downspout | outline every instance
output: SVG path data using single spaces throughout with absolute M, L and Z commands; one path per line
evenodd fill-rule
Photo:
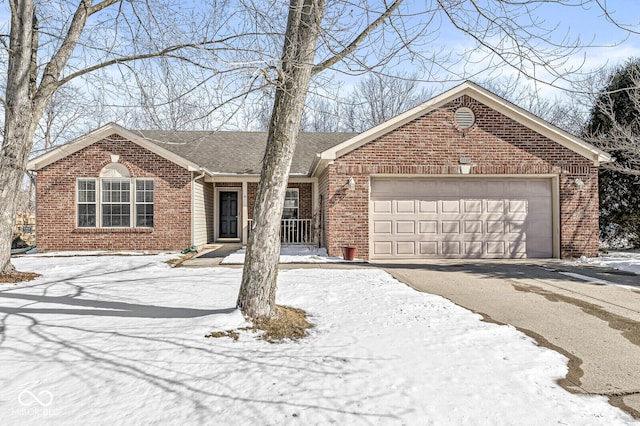
M 27 173 L 33 185 L 34 193 L 34 223 L 35 233 L 34 244 L 37 248 L 38 238 L 38 222 L 37 211 L 38 213 L 37 206 L 38 201 L 37 192 L 37 172 L 33 171 L 32 173 Z
M 194 185 L 196 181 L 203 178 L 207 173 L 206 168 L 200 167 L 201 174 L 192 179 L 191 192 L 192 213 L 191 230 L 192 238 L 192 242 L 191 247 L 195 246 L 195 196 L 194 198 L 195 185 Z

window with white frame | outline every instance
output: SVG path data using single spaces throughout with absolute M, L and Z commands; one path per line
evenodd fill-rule
M 78 227 L 96 227 L 96 203 L 97 199 L 96 194 L 96 179 L 78 179 L 77 184 L 77 221 Z
M 77 227 L 138 227 L 149 228 L 153 227 L 154 211 L 154 183 L 152 179 L 130 179 L 128 170 L 121 164 L 113 163 L 108 165 L 102 170 L 98 179 L 92 178 L 81 178 L 77 180 Z
M 130 189 L 131 185 L 130 179 L 124 179 L 109 178 L 105 179 L 101 179 L 101 227 L 130 227 L 131 221 L 130 219 L 131 203 Z
M 298 188 L 290 188 L 286 190 L 282 219 L 299 219 L 299 192 Z
M 154 211 L 154 182 L 150 179 L 137 179 L 135 183 L 136 185 L 135 207 L 136 213 L 136 227 L 153 227 Z

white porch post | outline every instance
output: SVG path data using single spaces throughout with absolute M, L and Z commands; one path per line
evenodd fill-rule
M 249 229 L 248 224 L 248 207 L 247 186 L 247 181 L 242 181 L 242 244 L 245 245 L 247 244 L 247 241 Z

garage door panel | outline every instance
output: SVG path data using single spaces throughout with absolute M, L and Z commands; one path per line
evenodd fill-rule
M 516 179 L 441 178 L 409 179 L 373 178 L 371 184 L 371 258 L 466 257 L 508 258 L 547 257 L 552 256 L 552 212 L 551 179 Z
M 441 243 L 442 249 L 442 254 L 445 255 L 460 255 L 461 253 L 461 243 L 458 241 L 444 241 Z
M 486 233 L 489 234 L 504 234 L 504 228 L 505 230 L 504 222 L 502 221 L 487 220 L 486 223 Z
M 436 220 L 423 220 L 419 222 L 420 229 L 420 233 L 423 234 L 433 234 L 437 233 L 438 225 L 438 221 Z
M 465 242 L 464 245 L 464 254 L 466 255 L 475 257 L 484 255 L 483 254 L 483 242 L 479 241 L 474 241 L 470 242 Z
M 392 211 L 392 201 L 390 200 L 377 200 L 373 201 L 373 212 L 376 213 L 391 213 Z
M 486 201 L 487 207 L 487 212 L 492 213 L 504 213 L 505 211 L 504 200 L 488 200 Z
M 441 212 L 446 214 L 447 213 L 459 213 L 460 211 L 460 201 L 458 200 L 442 200 L 441 203 L 442 203 Z
M 465 220 L 464 223 L 464 232 L 467 233 L 480 234 L 482 233 L 483 225 L 482 227 L 483 221 L 481 220 Z
M 390 220 L 385 220 L 383 221 L 374 221 L 373 226 L 373 232 L 378 235 L 382 234 L 391 235 L 392 231 L 392 223 L 394 223 Z
M 441 221 L 441 225 L 442 233 L 445 234 L 456 234 L 460 233 L 460 222 L 458 221 Z
M 487 254 L 492 255 L 504 255 L 506 252 L 505 248 L 506 244 L 504 241 L 487 241 L 486 244 L 487 250 Z
M 399 200 L 395 202 L 395 212 L 400 214 L 405 213 L 409 213 L 411 214 L 415 213 L 415 205 L 414 200 Z
M 396 221 L 396 234 L 415 234 L 415 222 L 413 221 L 400 220 Z
M 527 213 L 528 209 L 527 200 L 509 200 L 509 210 L 508 208 L 509 213 Z
M 386 255 L 392 255 L 392 242 L 390 241 L 378 241 L 373 243 L 374 254 L 383 256 Z
M 420 241 L 419 243 L 420 251 L 420 255 L 424 255 L 433 256 L 438 255 L 438 242 L 436 241 Z
M 520 254 L 521 255 L 526 255 L 527 249 L 527 245 L 525 242 L 515 241 L 513 242 L 509 242 L 509 252 L 514 255 Z
M 463 200 L 463 212 L 466 213 L 481 213 L 482 211 L 482 200 Z
M 508 232 L 512 234 L 521 234 L 526 231 L 526 222 L 524 221 L 512 221 L 508 222 Z
M 415 242 L 413 241 L 400 241 L 396 243 L 396 253 L 399 255 L 414 255 L 416 254 L 415 249 Z
M 437 213 L 438 211 L 437 207 L 439 203 L 435 200 L 420 200 L 419 203 L 419 213 Z

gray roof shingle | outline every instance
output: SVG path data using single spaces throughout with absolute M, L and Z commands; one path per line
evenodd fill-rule
M 151 130 L 132 130 L 141 137 L 212 172 L 224 174 L 259 174 L 266 145 L 267 132 L 204 131 L 173 131 Z M 335 133 L 300 133 L 290 172 L 292 174 L 308 174 L 315 155 L 354 137 L 357 133 Z

